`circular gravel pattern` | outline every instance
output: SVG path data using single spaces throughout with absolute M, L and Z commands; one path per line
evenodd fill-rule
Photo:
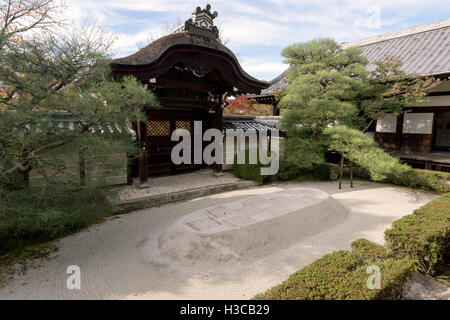
M 382 243 L 384 230 L 394 221 L 435 198 L 435 195 L 384 185 L 357 181 L 355 189 L 347 188 L 338 192 L 336 183 L 325 183 L 286 184 L 235 191 L 178 204 L 143 210 L 115 218 L 77 233 L 61 240 L 58 255 L 52 260 L 43 262 L 39 268 L 29 270 L 25 275 L 18 275 L 11 282 L 0 289 L 0 299 L 248 299 L 278 283 L 303 266 L 327 253 L 340 249 L 348 249 L 352 240 L 364 238 Z M 81 290 L 67 290 L 67 268 L 72 265 L 79 266 L 81 271 Z

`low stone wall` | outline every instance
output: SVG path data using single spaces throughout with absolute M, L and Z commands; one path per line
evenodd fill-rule
M 41 167 L 32 170 L 29 174 L 29 185 L 32 187 L 38 187 L 46 184 L 49 179 L 63 183 L 69 183 L 80 184 L 83 171 L 78 153 L 73 153 L 59 158 L 52 158 L 44 159 L 44 163 Z M 84 167 L 84 174 L 86 181 L 96 183 L 96 182 L 111 185 L 119 185 L 127 183 L 127 157 L 125 153 L 112 154 L 87 158 Z M 105 162 L 112 163 L 112 166 L 106 166 Z M 59 164 L 57 166 L 46 164 L 45 163 Z

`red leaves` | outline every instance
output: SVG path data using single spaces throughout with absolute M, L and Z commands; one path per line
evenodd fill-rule
M 241 114 L 246 115 L 250 113 L 250 111 L 255 111 L 256 109 L 252 106 L 258 103 L 257 102 L 256 100 L 246 96 L 240 96 L 233 99 L 227 99 L 227 101 L 228 105 L 224 108 L 224 114 L 233 115 L 237 115 Z

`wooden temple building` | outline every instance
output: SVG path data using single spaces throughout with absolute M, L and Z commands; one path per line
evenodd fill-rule
M 224 126 L 223 111 L 228 95 L 260 94 L 261 90 L 269 87 L 268 83 L 255 79 L 243 70 L 234 54 L 220 42 L 219 31 L 212 21 L 218 16 L 217 12 L 211 12 L 209 4 L 205 9 L 197 8 L 190 19 L 171 33 L 155 41 L 132 55 L 114 60 L 111 67 L 114 76 L 119 79 L 125 76 L 134 76 L 155 93 L 163 108 L 155 109 L 153 105 L 146 108 L 147 122 L 134 124 L 142 147 L 145 151 L 135 168 L 142 184 L 146 182 L 149 176 L 154 175 L 175 173 L 205 167 L 205 164 L 192 164 L 174 165 L 171 160 L 171 151 L 175 143 L 171 141 L 171 133 L 178 129 L 185 129 L 193 133 L 195 121 L 201 121 L 203 131 L 212 128 L 222 130 Z M 215 170 L 221 170 L 221 166 L 217 165 Z

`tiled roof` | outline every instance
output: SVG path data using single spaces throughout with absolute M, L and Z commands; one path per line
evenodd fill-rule
M 353 46 L 361 46 L 364 56 L 368 57 L 369 63 L 366 67 L 372 71 L 376 68 L 375 62 L 382 59 L 387 56 L 392 56 L 399 59 L 403 62 L 402 70 L 409 74 L 417 74 L 421 75 L 436 74 L 434 75 L 450 73 L 450 18 L 435 22 L 374 37 L 369 38 L 358 41 L 342 44 L 343 49 Z
M 354 46 L 360 46 L 369 61 L 367 68 L 372 71 L 376 69 L 375 62 L 382 59 L 387 56 L 392 56 L 399 59 L 403 62 L 402 70 L 409 74 L 429 75 L 430 74 L 438 75 L 450 73 L 450 18 L 410 28 L 368 38 L 353 42 L 343 43 L 341 48 L 346 48 Z M 288 84 L 283 80 L 285 73 L 279 76 L 270 82 L 271 86 L 261 92 L 261 96 L 273 94 L 274 90 L 280 88 L 285 88 Z
M 230 129 L 234 130 L 241 129 L 245 132 L 252 131 L 264 131 L 272 129 L 279 129 L 279 121 L 273 117 L 261 117 L 253 116 L 225 115 L 223 123 L 223 130 Z
M 284 80 L 285 76 L 285 73 L 283 73 L 271 81 L 268 83 L 270 83 L 270 87 L 266 89 L 262 90 L 260 96 L 271 95 L 277 90 L 286 88 L 288 85 L 286 81 Z
M 49 117 L 51 121 L 49 119 L 48 126 L 56 128 L 57 126 L 59 131 L 69 133 L 74 131 L 76 128 L 80 128 L 79 120 L 74 117 L 74 115 L 66 111 L 42 111 L 38 110 L 40 111 L 35 111 L 35 118 L 36 120 L 26 125 L 27 130 L 39 130 L 40 125 L 38 119 L 42 116 Z M 134 141 L 136 137 L 136 132 L 128 126 L 124 125 L 120 125 L 116 123 L 112 123 L 108 125 L 106 124 L 92 126 L 89 131 L 94 134 L 120 134 L 123 132 L 128 132 L 132 137 Z M 11 112 L 6 110 L 5 112 Z

